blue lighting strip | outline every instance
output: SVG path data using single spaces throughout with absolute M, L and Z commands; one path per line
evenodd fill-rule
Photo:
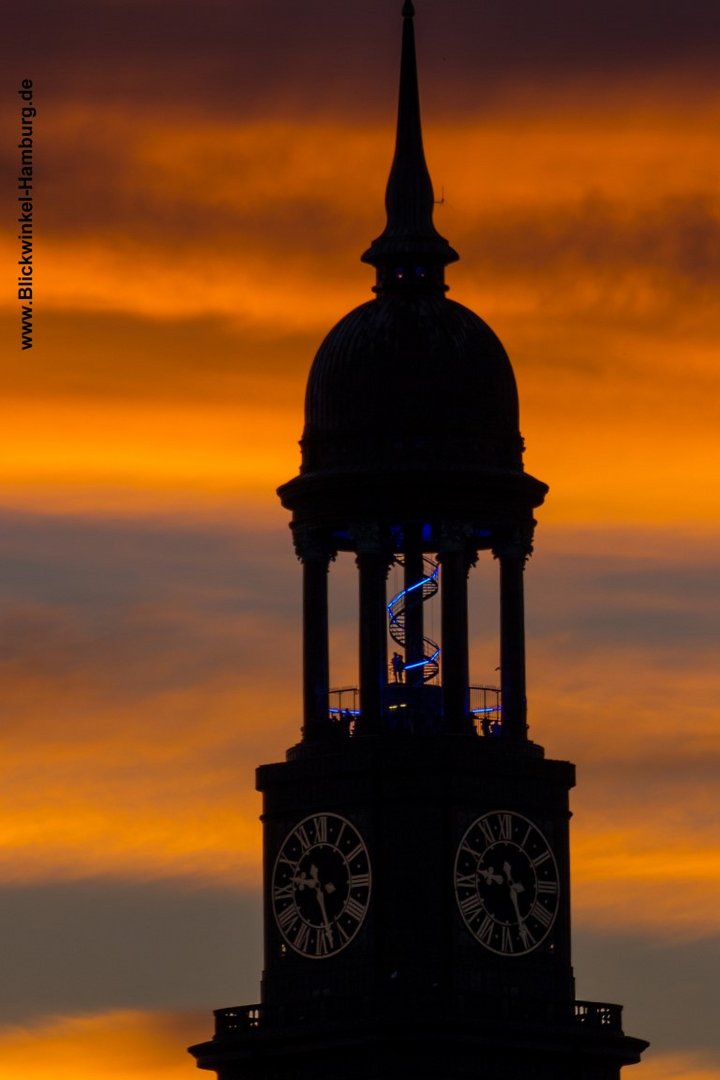
M 411 664 L 404 664 L 404 670 L 411 670 L 419 667 L 423 667 L 427 664 L 433 664 L 436 662 L 441 650 L 438 646 L 433 654 L 426 657 L 421 661 L 415 662 Z
M 428 557 L 424 557 L 425 567 L 432 567 L 432 571 L 398 593 L 386 604 L 388 615 L 388 627 L 391 637 L 400 647 L 405 647 L 405 624 L 404 615 L 406 606 L 403 601 L 408 594 L 420 589 L 423 600 L 427 600 L 438 591 L 437 581 L 440 566 Z M 402 668 L 404 672 L 422 668 L 424 683 L 436 676 L 439 668 L 438 658 L 441 650 L 437 643 L 424 636 L 424 645 L 429 651 L 424 653 L 423 658 L 410 664 L 403 663 Z M 402 556 L 397 556 L 396 561 L 401 565 L 405 565 Z
M 421 579 L 412 585 L 404 589 L 393 597 L 387 604 L 387 610 L 392 621 L 396 621 L 396 614 L 393 609 L 397 606 L 404 596 L 413 591 L 423 587 L 424 585 L 436 580 L 439 572 L 439 565 L 434 568 L 433 573 Z

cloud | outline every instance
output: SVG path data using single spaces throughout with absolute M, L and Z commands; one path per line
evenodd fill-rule
M 651 1048 L 636 1074 L 650 1078 L 680 1075 L 673 1071 L 683 1059 L 688 1075 L 720 1077 L 720 1038 L 715 1020 L 716 1002 L 711 988 L 720 955 L 720 938 L 715 936 L 688 943 L 674 943 L 642 933 L 591 933 L 579 926 L 575 931 L 573 957 L 579 998 L 603 1001 L 616 1001 L 621 987 L 623 998 L 623 1025 L 626 1033 L 651 1040 Z
M 42 344 L 30 365 L 20 355 L 8 357 L 2 369 L 7 396 L 39 401 L 59 398 L 91 413 L 102 402 L 115 401 L 118 411 L 131 402 L 193 403 L 199 404 L 237 402 L 238 418 L 249 407 L 267 412 L 270 406 L 275 414 L 300 413 L 306 373 L 319 341 L 319 335 L 279 330 L 273 335 L 225 318 L 198 317 L 159 320 L 134 316 L 128 313 L 85 313 L 81 318 L 64 311 L 45 312 L 42 321 Z M 0 330 L 10 341 L 17 325 L 9 315 L 0 321 Z
M 259 891 L 208 888 L 193 880 L 150 884 L 127 880 L 90 880 L 0 888 L 1 936 L 6 969 L 14 975 L 0 987 L 0 1029 L 16 1022 L 36 1023 L 43 1017 L 103 1012 L 122 1008 L 209 1009 L 214 1004 L 230 1005 L 257 1000 L 261 963 L 261 925 Z
M 720 583 L 717 578 L 717 552 L 713 533 L 661 530 L 653 535 L 644 530 L 596 528 L 574 530 L 539 527 L 537 551 L 526 573 L 532 605 L 528 616 L 530 641 L 544 651 L 553 639 L 581 638 L 588 652 L 598 654 L 610 645 L 649 651 L 657 648 L 672 656 L 676 667 L 682 672 L 687 664 L 702 663 L 705 654 L 714 652 L 716 638 L 720 635 Z M 557 602 L 558 587 L 565 593 L 562 605 Z
M 206 1014 L 192 1011 L 175 1012 L 163 1011 L 118 1010 L 86 1016 L 68 1016 L 36 1026 L 6 1029 L 0 1037 L 2 1055 L 1 1080 L 10 1080 L 20 1072 L 30 1080 L 42 1080 L 50 1069 L 57 1080 L 74 1080 L 79 1076 L 92 1076 L 94 1080 L 183 1080 L 192 1066 L 184 1051 L 184 1046 L 206 1040 L 210 1034 L 210 1020 Z M 634 1070 L 639 1080 L 717 1080 L 720 1073 L 713 1057 L 699 1053 L 653 1054 Z
M 272 121 L 229 123 L 163 113 L 161 129 L 152 113 L 139 118 L 118 109 L 102 115 L 90 103 L 80 108 L 56 106 L 43 143 L 48 172 L 43 239 L 44 262 L 52 272 L 44 283 L 44 305 L 141 312 L 153 318 L 216 314 L 276 323 L 280 311 L 285 323 L 322 329 L 370 287 L 368 271 L 358 266 L 359 252 L 383 225 L 382 196 L 392 148 L 391 125 Z M 709 301 L 705 292 L 717 283 L 715 251 L 720 215 L 714 183 L 718 153 L 711 134 L 717 125 L 717 107 L 711 103 L 690 112 L 643 111 L 628 104 L 610 119 L 603 113 L 587 115 L 582 94 L 573 106 L 528 109 L 515 118 L 493 116 L 431 127 L 427 133 L 432 172 L 448 199 L 437 211 L 438 224 L 459 247 L 476 283 L 535 294 L 544 309 L 590 312 L 594 307 L 625 321 L 656 315 L 670 302 L 674 313 Z M 99 124 L 100 134 L 81 155 L 78 147 Z M 461 286 L 466 275 L 462 264 L 450 277 Z
M 128 867 L 145 878 L 202 871 L 236 880 L 253 874 L 258 855 L 257 803 L 251 789 L 252 770 L 264 752 L 277 757 L 292 734 L 283 717 L 299 716 L 298 574 L 288 537 L 208 527 L 167 527 L 12 519 L 4 531 L 3 697 L 4 827 L 1 859 L 7 880 L 123 874 Z M 277 656 L 282 656 L 282 680 L 277 680 Z M 238 795 L 238 775 L 248 778 Z
M 153 1009 L 152 999 L 165 993 L 170 1003 L 189 995 L 227 1006 L 255 1001 L 259 959 L 255 946 L 237 934 L 245 908 L 236 898 L 149 896 L 129 889 L 115 898 L 90 890 L 55 894 L 60 919 L 55 920 L 30 896 L 30 909 L 40 918 L 40 935 L 51 957 L 72 952 L 73 982 L 66 982 L 64 1003 L 59 979 L 53 989 L 44 977 L 32 987 L 42 1003 L 61 1003 L 62 1011 L 56 1019 L 37 1016 L 20 1030 L 6 1025 L 1 1034 L 5 1068 L 14 1062 L 20 1047 L 33 1038 L 38 1048 L 29 1060 L 44 1063 L 55 1050 L 57 1068 L 63 1068 L 66 1046 L 73 1045 L 78 1069 L 95 1049 L 96 1034 L 104 1024 L 108 1044 L 114 1045 L 114 1035 L 122 1033 L 124 1046 L 113 1055 L 117 1067 L 146 1040 L 148 1044 L 142 1060 L 158 1069 L 169 1068 L 187 1044 L 207 1038 L 212 1031 L 209 1007 L 167 1004 L 162 1011 L 108 1010 L 105 1001 L 139 993 L 143 1009 Z M 656 942 L 634 937 L 576 934 L 575 961 L 580 999 L 616 1001 L 618 988 L 623 986 L 625 1031 L 651 1040 L 651 1050 L 637 1072 L 651 1080 L 665 1080 L 677 1076 L 709 1080 L 720 1075 L 720 1057 L 711 995 L 707 993 L 718 959 L 718 941 L 704 941 L 696 946 L 665 949 Z M 94 941 L 98 915 L 118 917 L 121 941 L 126 934 L 124 955 L 120 955 L 121 944 Z M 83 948 L 99 946 L 106 961 L 118 963 L 109 984 L 103 985 L 90 957 L 83 963 Z M 97 994 L 91 1014 L 72 1016 L 69 1007 Z M 67 928 L 67 945 L 58 947 L 60 926 Z M 172 940 L 181 935 L 183 960 Z M 200 965 L 193 983 L 193 960 Z M 80 915 L 87 910 L 91 916 L 81 922 Z M 88 1065 L 88 1074 L 103 1076 Z M 257 912 L 252 913 L 252 924 L 257 927 Z M 167 965 L 164 972 L 151 961 Z
M 116 880 L 112 882 L 92 881 L 0 889 L 0 909 L 3 913 L 4 936 L 3 951 L 14 980 L 0 994 L 2 1027 L 22 1020 L 34 1024 L 43 1017 L 102 1012 L 123 1008 L 202 1009 L 221 1002 L 228 1005 L 257 1000 L 262 960 L 259 893 L 203 888 L 190 883 L 150 885 Z
M 258 881 L 260 831 L 251 773 L 258 761 L 277 760 L 299 731 L 299 577 L 273 488 L 297 471 L 302 385 L 314 347 L 337 317 L 370 295 L 371 275 L 356 257 L 383 225 L 382 193 L 391 152 L 400 18 L 381 0 L 366 3 L 179 1 L 170 24 L 159 0 L 40 0 L 32 29 L 42 207 L 36 247 L 42 288 L 33 353 L 16 357 L 17 311 L 5 297 L 4 504 L 35 513 L 3 520 L 4 719 L 1 860 L 7 885 L 0 898 L 12 927 L 31 912 L 31 926 L 6 946 L 21 968 L 25 1003 L 64 1016 L 3 1034 L 0 1075 L 101 1076 L 110 1055 L 114 1077 L 188 1075 L 183 1046 L 211 1033 L 206 1015 L 114 1011 L 78 1017 L 70 1009 L 125 1008 L 137 994 L 150 1007 L 179 999 L 187 985 L 173 937 L 197 935 L 214 957 L 234 935 L 239 952 L 257 949 L 249 892 Z M 639 1078 L 707 1080 L 720 1075 L 709 1007 L 717 957 L 717 705 L 716 533 L 720 512 L 716 446 L 718 175 L 716 67 L 718 4 L 615 0 L 596 9 L 573 4 L 496 6 L 449 0 L 417 18 L 427 150 L 438 194 L 437 223 L 464 257 L 450 275 L 452 295 L 486 316 L 510 350 L 520 380 L 529 469 L 553 484 L 527 577 L 532 732 L 554 755 L 578 760 L 580 784 L 573 796 L 574 882 L 581 994 L 648 1002 L 647 1013 L 627 1011 L 628 1029 L 667 1047 L 636 1070 Z M 333 567 L 333 673 L 342 682 L 355 679 L 354 572 Z M 213 973 L 204 967 L 195 985 L 216 1005 L 256 996 L 231 969 L 229 948 Z M 476 668 L 492 673 L 497 661 L 496 627 L 478 620 Z M 27 41 L 4 37 L 10 76 L 27 77 Z M 175 987 L 162 982 L 162 959 L 171 952 Z M 10 141 L 2 152 L 13 177 L 17 154 Z M 17 102 L 12 94 L 1 105 L 15 126 Z
M 467 245 L 474 266 L 502 273 L 516 280 L 542 281 L 543 275 L 550 274 L 554 283 L 575 277 L 582 281 L 582 288 L 566 299 L 602 302 L 606 315 L 634 316 L 637 321 L 654 313 L 664 298 L 672 297 L 679 308 L 684 300 L 695 305 L 700 298 L 693 291 L 716 289 L 720 271 L 716 253 L 720 232 L 720 201 L 708 192 L 700 191 L 640 201 L 615 202 L 594 194 L 572 202 L 533 208 L 533 212 L 499 220 L 490 216 L 479 222 Z
M 123 1008 L 135 1001 L 148 1008 L 235 1004 L 256 999 L 260 827 L 251 778 L 255 763 L 277 759 L 298 733 L 298 660 L 285 667 L 299 633 L 297 565 L 282 531 L 213 524 L 8 517 L 3 530 L 4 608 L 13 612 L 10 702 L 20 723 L 3 729 L 3 871 L 7 886 L 0 894 L 1 923 L 13 930 L 6 951 L 22 975 L 15 1002 L 4 1000 L 11 1022 L 27 1005 L 35 1014 Z M 717 682 L 711 663 L 716 605 L 708 590 L 715 564 L 714 538 L 657 530 L 554 530 L 542 535 L 528 570 L 531 732 L 553 756 L 577 760 L 580 786 L 573 794 L 573 888 L 579 997 L 626 1001 L 626 1031 L 653 1039 L 661 1053 L 640 1068 L 662 1080 L 681 1067 L 702 1080 L 719 1071 L 706 980 L 717 961 L 719 859 L 713 797 L 720 760 L 716 718 Z M 330 581 L 336 622 L 334 670 L 344 676 L 354 669 L 353 567 L 347 559 Z M 173 1049 L 209 1035 L 209 1016 L 196 1036 L 174 1028 L 168 1040 L 138 1013 L 117 1021 L 128 1045 L 150 1037 L 159 1070 Z M 90 1017 L 32 1029 L 45 1048 L 72 1045 L 80 1064 L 93 1046 L 96 1019 Z M 675 650 L 670 620 L 696 612 L 703 631 Z M 473 610 L 497 603 L 494 573 L 473 594 Z M 476 642 L 487 665 L 495 658 L 496 640 L 488 624 Z M 10 1030 L 4 1037 L 11 1063 L 26 1036 Z M 77 957 L 68 977 L 67 953 Z
M 550 755 L 578 763 L 578 788 L 572 793 L 573 889 L 576 918 L 581 925 L 610 929 L 621 925 L 684 940 L 718 932 L 715 898 L 720 882 L 717 809 L 713 796 L 720 778 L 720 739 L 717 722 L 720 687 L 715 661 L 720 632 L 715 534 L 695 535 L 667 530 L 569 530 L 556 527 L 539 531 L 537 551 L 527 568 L 528 680 L 530 734 Z M 495 575 L 481 565 L 472 573 L 473 681 L 492 682 L 497 658 L 497 600 Z
M 7 632 L 4 659 L 10 677 L 21 678 L 24 672 L 35 682 L 65 674 L 107 691 L 117 704 L 170 689 L 184 690 L 191 682 L 222 678 L 232 671 L 240 681 L 244 676 L 242 661 L 247 660 L 254 673 L 271 668 L 274 661 L 266 646 L 266 634 L 286 635 L 297 617 L 299 577 L 289 537 L 280 531 L 267 533 L 260 527 L 251 528 L 87 521 L 7 516 L 0 548 L 5 571 L 2 590 Z
M 144 884 L 128 881 L 91 881 L 0 889 L 0 911 L 7 935 L 2 948 L 9 969 L 16 973 L 12 990 L 0 991 L 0 1013 L 5 1043 L 18 1036 L 10 1026 L 22 1019 L 41 1041 L 50 1030 L 66 1025 L 92 1030 L 94 1019 L 125 1009 L 174 1011 L 176 1023 L 167 1020 L 169 1039 L 163 1039 L 164 1021 L 157 1026 L 157 1051 L 167 1055 L 211 1034 L 210 1008 L 250 1003 L 257 999 L 261 962 L 261 919 L 259 893 L 207 888 L 195 882 Z M 714 1020 L 714 997 L 707 992 L 720 956 L 720 939 L 712 937 L 693 942 L 667 942 L 646 933 L 592 932 L 580 924 L 573 939 L 578 998 L 614 1002 L 622 994 L 625 1031 L 651 1040 L 650 1062 L 673 1055 L 693 1056 L 706 1068 L 720 1070 L 720 1044 Z M 139 1035 L 153 1014 L 135 1012 L 131 1027 Z
M 163 4 L 153 0 L 105 3 L 101 8 L 87 0 L 42 0 L 34 33 L 33 55 L 43 58 L 43 84 L 70 98 L 132 102 L 136 112 L 153 104 L 241 115 L 283 111 L 353 113 L 383 110 L 394 100 L 400 30 L 399 7 L 390 8 L 385 0 L 346 3 L 329 9 L 325 0 L 310 0 L 300 8 L 281 2 L 208 0 L 201 11 L 188 0 L 176 3 L 170 25 Z M 713 69 L 714 47 L 720 28 L 715 4 L 696 0 L 690 9 L 676 1 L 636 0 L 630 8 L 616 0 L 595 11 L 564 1 L 550 5 L 525 1 L 508 10 L 496 5 L 480 9 L 470 0 L 448 0 L 442 8 L 419 11 L 416 23 L 425 84 L 438 86 L 444 108 L 456 112 L 500 92 L 507 99 L 521 85 L 563 84 L 581 78 L 624 79 L 637 96 L 650 75 L 685 73 L 697 83 Z M 9 35 L 8 58 L 17 68 L 20 35 Z
M 50 1073 L 58 1080 L 75 1080 L 79 1075 L 101 1080 L 186 1080 L 192 1066 L 184 1050 L 185 1045 L 208 1038 L 211 1019 L 196 1012 L 144 1011 L 128 1009 L 85 1015 L 63 1015 L 35 1025 L 5 1028 L 0 1034 L 3 1057 L 0 1067 L 0 1077 L 5 1080 L 21 1074 L 30 1080 L 41 1080 Z
M 339 316 L 370 295 L 371 274 L 357 262 L 358 251 L 382 226 L 381 200 L 391 138 L 389 129 L 366 124 L 354 130 L 323 123 L 190 124 L 172 113 L 156 135 L 151 117 L 132 119 L 117 111 L 105 118 L 98 159 L 89 161 L 89 175 L 99 175 L 97 198 L 85 189 L 82 162 L 65 144 L 94 119 L 93 108 L 60 110 L 46 141 L 56 182 L 43 232 L 43 300 L 32 364 L 19 351 L 8 355 L 6 386 L 14 397 L 5 437 L 7 497 L 15 506 L 149 507 L 213 502 L 217 506 L 273 486 L 296 471 L 302 385 L 317 344 Z M 716 419 L 713 407 L 720 327 L 715 299 L 717 199 L 711 187 L 717 155 L 714 105 L 690 115 L 628 108 L 612 116 L 582 115 L 577 103 L 562 113 L 450 124 L 433 138 L 449 194 L 437 220 L 465 257 L 450 276 L 452 295 L 486 316 L 510 350 L 520 383 L 529 468 L 554 482 L 547 513 L 568 520 L 717 520 L 720 508 L 713 472 Z M 10 341 L 16 332 L 16 312 L 4 324 Z
M 717 1062 L 701 1054 L 689 1053 L 684 1055 L 680 1054 L 665 1054 L 657 1057 L 652 1056 L 639 1067 L 635 1067 L 638 1080 L 716 1080 L 720 1074 Z
M 289 416 L 271 405 L 242 410 L 226 405 L 129 403 L 118 401 L 88 403 L 49 399 L 30 401 L 26 398 L 8 413 L 2 463 L 5 471 L 3 505 L 30 511 L 99 509 L 111 514 L 178 511 L 190 517 L 214 510 L 236 519 L 282 520 L 273 492 L 279 479 L 288 479 L 297 473 L 298 457 L 295 433 L 301 430 L 301 418 L 295 410 Z
M 213 881 L 249 881 L 256 872 L 259 849 L 258 805 L 249 779 L 258 761 L 277 760 L 300 730 L 299 571 L 284 531 L 228 525 L 9 517 L 3 535 L 5 629 L 4 804 L 7 816 L 2 861 L 10 880 L 21 882 L 135 874 L 141 880 L 197 874 Z M 714 790 L 720 762 L 715 706 L 720 688 L 713 673 L 718 609 L 708 586 L 715 576 L 714 540 L 684 537 L 679 556 L 677 531 L 635 532 L 550 532 L 527 570 L 531 730 L 552 755 L 577 760 L 582 781 L 574 796 L 575 890 L 578 915 L 588 926 L 633 925 L 638 921 L 684 938 L 718 929 L 714 896 L 720 859 L 707 792 Z M 333 625 L 332 673 L 338 685 L 356 681 L 355 569 L 348 558 L 332 568 Z M 495 574 L 473 571 L 473 681 L 491 682 L 497 661 L 497 635 L 490 614 L 497 604 Z

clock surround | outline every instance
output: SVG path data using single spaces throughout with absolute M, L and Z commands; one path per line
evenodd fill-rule
M 287 834 L 279 850 L 273 867 L 271 887 L 273 917 L 282 939 L 281 951 L 288 947 L 308 959 L 323 959 L 336 955 L 350 944 L 362 928 L 370 901 L 371 891 L 371 869 L 368 851 L 359 829 L 346 818 L 329 810 L 309 815 L 296 824 Z
M 538 826 L 527 817 L 514 811 L 497 810 L 484 813 L 468 827 L 457 848 L 454 871 L 454 888 L 458 908 L 466 927 L 477 942 L 492 953 L 510 957 L 525 955 L 544 945 L 552 949 L 551 934 L 557 917 L 560 897 L 560 875 L 552 847 Z
M 525 673 L 524 570 L 533 548 L 534 516 L 548 487 L 525 471 L 514 372 L 501 343 L 480 317 L 445 296 L 444 267 L 459 257 L 433 225 L 434 195 L 423 152 L 411 0 L 404 0 L 397 144 L 386 193 L 387 225 L 361 258 L 376 268 L 375 297 L 339 320 L 320 346 L 308 380 L 300 472 L 278 490 L 283 505 L 292 512 L 292 535 L 303 578 L 303 737 L 280 762 L 259 767 L 256 785 L 263 795 L 265 963 L 259 1002 L 217 1011 L 215 1037 L 190 1049 L 199 1067 L 231 1080 L 365 1080 L 368 1076 L 424 1080 L 618 1080 L 621 1067 L 638 1061 L 646 1043 L 623 1034 L 620 1005 L 576 1001 L 570 939 L 568 807 L 575 767 L 550 758 L 529 738 Z M 452 870 L 461 837 L 487 813 L 538 822 L 551 842 L 561 889 L 535 893 L 540 850 L 531 853 L 498 834 L 478 845 L 473 874 L 489 848 L 502 901 L 483 896 L 513 945 L 513 915 L 523 953 L 494 952 L 473 938 L 459 908 Z M 310 832 L 306 849 L 286 848 L 290 877 L 275 878 L 278 854 L 308 817 L 327 807 L 361 828 L 372 857 L 372 900 L 347 945 L 322 956 L 328 882 L 340 881 L 341 865 Z M 499 599 L 497 707 L 472 700 L 468 572 L 488 554 L 497 566 Z M 358 591 L 356 686 L 331 690 L 331 568 L 348 555 L 355 561 Z M 440 651 L 437 685 L 429 683 L 423 601 L 429 596 L 423 565 L 428 555 L 438 567 Z M 395 565 L 402 565 L 404 606 L 402 666 L 388 670 L 388 606 L 387 577 Z M 524 903 L 539 897 L 552 925 L 539 946 L 526 950 L 519 927 L 534 933 Z

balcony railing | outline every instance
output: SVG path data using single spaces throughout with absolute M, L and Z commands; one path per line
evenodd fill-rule
M 391 682 L 387 686 L 387 720 L 390 731 L 434 731 L 439 724 L 442 711 L 442 695 L 440 686 L 422 685 L 418 687 Z M 477 736 L 492 737 L 501 735 L 502 723 L 500 689 L 492 686 L 472 685 L 468 687 L 469 711 Z M 359 687 L 347 686 L 330 689 L 328 696 L 328 712 L 336 733 L 353 737 L 361 711 Z
M 602 1029 L 622 1034 L 622 1005 L 583 1001 L 563 1003 L 537 999 L 482 998 L 475 995 L 450 1000 L 438 995 L 431 1000 L 394 1000 L 326 998 L 282 1006 L 269 1007 L 258 1004 L 216 1010 L 216 1039 L 247 1035 L 264 1030 L 283 1028 L 312 1027 L 345 1022 L 349 1016 L 354 1021 L 368 1021 L 401 1015 L 404 1019 L 422 1021 L 429 1018 L 458 1020 L 483 1018 L 483 1022 L 498 1022 L 528 1026 L 573 1027 L 577 1025 L 587 1029 Z
M 607 1028 L 614 1031 L 622 1032 L 622 1006 L 616 1004 L 576 1001 L 574 1004 L 575 1022 L 586 1027 L 599 1028 Z
M 470 685 L 469 690 L 469 703 L 470 713 L 474 721 L 476 733 L 481 736 L 492 737 L 500 735 L 502 723 L 501 704 L 501 693 L 499 688 L 490 686 Z

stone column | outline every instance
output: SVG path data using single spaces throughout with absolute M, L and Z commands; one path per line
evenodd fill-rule
M 475 561 L 476 553 L 468 548 L 467 530 L 458 527 L 443 529 L 443 549 L 438 555 L 441 566 L 441 599 L 443 728 L 448 732 L 466 733 L 472 730 L 469 709 L 469 654 L 468 631 L 468 571 Z
M 336 556 L 313 531 L 295 530 L 294 537 L 296 550 L 303 567 L 303 691 L 304 713 L 303 738 L 310 741 L 328 732 L 331 724 L 328 699 L 329 683 L 328 571 L 330 561 Z
M 423 668 L 422 663 L 424 648 L 423 638 L 424 630 L 422 587 L 411 588 L 420 582 L 425 575 L 424 569 L 420 527 L 410 527 L 406 531 L 406 548 L 404 556 L 405 620 L 405 665 L 414 665 L 405 674 L 406 683 L 413 686 L 423 686 Z
M 357 726 L 360 734 L 366 735 L 377 733 L 383 727 L 385 688 L 387 684 L 387 628 L 386 579 L 392 556 L 382 541 L 380 527 L 367 525 L 355 530 L 357 549 L 356 561 L 359 569 L 359 659 L 360 681 L 360 718 Z
M 532 549 L 530 541 L 523 538 L 519 531 L 513 538 L 494 549 L 500 568 L 500 640 L 502 737 L 512 741 L 526 740 L 527 736 L 527 719 L 524 610 L 524 568 L 526 560 Z

